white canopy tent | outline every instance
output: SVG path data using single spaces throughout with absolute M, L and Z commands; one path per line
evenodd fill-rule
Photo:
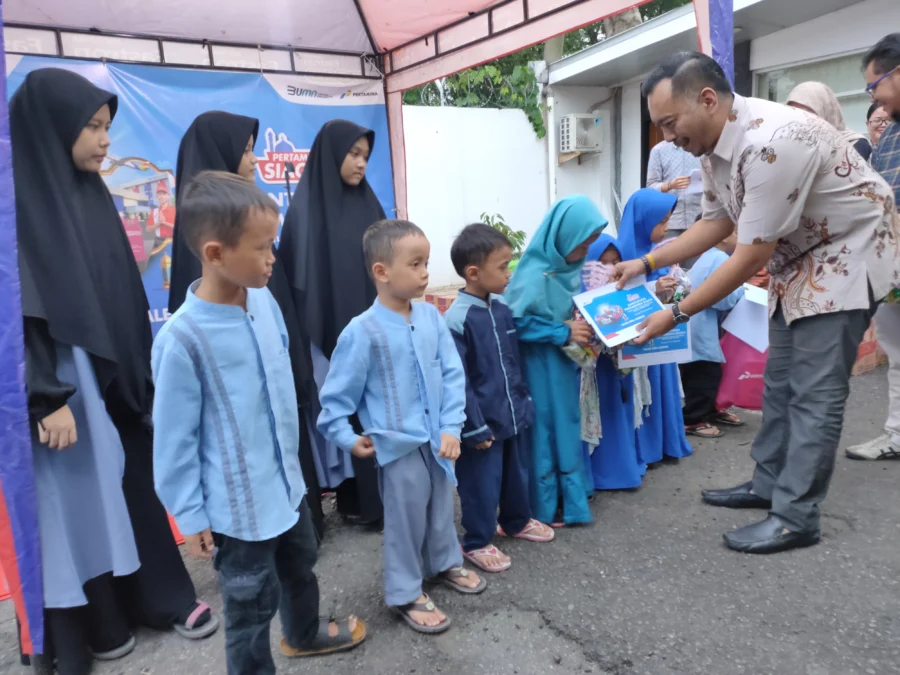
M 3 7 L 7 52 L 14 54 L 40 54 L 69 58 L 137 62 L 174 67 L 290 72 L 325 77 L 383 79 L 387 102 L 397 217 L 406 217 L 406 183 L 402 112 L 403 91 L 496 58 L 623 11 L 649 0 L 256 0 L 250 4 L 241 0 L 80 0 L 7 0 Z

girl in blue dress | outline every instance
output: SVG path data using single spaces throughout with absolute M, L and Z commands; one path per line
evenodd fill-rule
M 648 375 L 651 387 L 651 403 L 637 432 L 637 440 L 640 459 L 649 466 L 656 465 L 664 459 L 675 460 L 690 455 L 692 451 L 685 434 L 682 407 L 682 398 L 679 369 L 676 363 L 648 367 Z M 645 187 L 632 195 L 625 208 L 619 230 L 619 249 L 623 260 L 638 259 L 647 254 L 665 238 L 669 218 L 677 201 L 676 196 Z M 647 278 L 648 282 L 657 282 L 657 292 L 671 290 L 674 286 L 669 275 L 669 267 L 653 271 Z
M 532 456 L 531 469 L 531 491 L 533 516 L 541 522 L 558 525 L 591 522 L 588 500 L 593 487 L 582 456 L 578 366 L 559 348 L 571 341 L 587 345 L 593 334 L 589 324 L 572 322 L 573 298 L 581 289 L 580 273 L 590 246 L 608 223 L 591 200 L 583 196 L 571 196 L 554 203 L 522 257 L 506 293 L 508 304 L 514 315 L 526 379 L 535 404 L 536 419 L 529 431 Z
M 640 457 L 636 446 L 634 379 L 632 373 L 624 374 L 619 371 L 610 357 L 600 354 L 596 364 L 596 374 L 602 431 L 598 445 L 591 454 L 585 442 L 585 455 L 589 456 L 594 490 L 614 490 L 631 489 L 640 486 L 647 467 Z M 619 244 L 613 236 L 604 234 L 589 248 L 587 262 L 598 262 L 610 268 L 623 260 Z

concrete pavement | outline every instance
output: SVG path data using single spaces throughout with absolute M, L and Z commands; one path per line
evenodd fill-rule
M 628 675 L 886 675 L 900 672 L 900 462 L 869 463 L 849 461 L 841 452 L 829 497 L 823 507 L 823 542 L 814 548 L 761 558 L 733 553 L 722 546 L 721 533 L 761 518 L 761 512 L 712 509 L 701 504 L 699 492 L 702 487 L 728 487 L 750 476 L 749 444 L 759 426 L 759 416 L 747 415 L 749 426 L 716 441 L 697 441 L 694 456 L 650 473 L 640 491 L 598 494 L 592 506 L 596 524 L 559 531 L 557 541 L 549 545 L 498 542 L 514 558 L 511 571 L 490 577 L 488 591 L 472 598 L 435 589 L 432 596 L 455 621 L 450 631 L 441 637 L 418 636 L 385 610 L 381 597 L 380 536 L 345 527 L 333 514 L 318 566 L 323 598 L 322 613 L 356 613 L 369 622 L 370 636 L 366 644 L 347 655 L 297 662 L 275 657 L 280 672 L 316 675 L 436 673 L 459 675 L 547 675 L 581 673 Z M 224 675 L 223 633 L 196 645 L 174 635 L 140 631 L 138 648 L 128 659 L 95 667 L 97 675 Z M 884 368 L 854 379 L 841 448 L 880 434 L 887 402 Z M 14 620 L 9 602 L 0 607 L 0 673 L 26 673 L 17 663 Z M 218 609 L 221 602 L 209 564 L 188 562 L 200 594 Z

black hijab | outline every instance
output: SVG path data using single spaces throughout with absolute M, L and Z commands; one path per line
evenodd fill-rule
M 357 187 L 346 185 L 340 175 L 341 165 L 354 144 L 363 136 L 367 137 L 371 150 L 374 146 L 374 132 L 345 120 L 332 120 L 321 129 L 314 142 L 293 200 L 286 215 L 279 248 L 279 256 L 291 285 L 298 315 L 305 324 L 310 340 L 330 359 L 338 337 L 351 319 L 368 309 L 376 297 L 375 287 L 367 272 L 362 247 L 362 237 L 368 227 L 385 216 L 382 206 L 365 178 Z
M 152 384 L 150 372 L 151 333 L 145 292 L 124 228 L 107 187 L 99 174 L 78 170 L 72 160 L 72 148 L 85 126 L 103 105 L 109 105 L 111 117 L 116 115 L 117 97 L 69 71 L 50 68 L 30 72 L 9 103 L 15 186 L 17 233 L 23 316 L 45 321 L 51 337 L 62 343 L 80 347 L 90 354 L 107 407 L 115 419 L 125 415 L 140 417 L 149 413 Z
M 183 137 L 179 147 L 176 169 L 176 202 L 184 187 L 201 172 L 207 170 L 237 173 L 248 142 L 252 137 L 254 143 L 258 136 L 259 123 L 257 119 L 219 111 L 210 111 L 202 114 L 195 119 Z M 183 304 L 189 285 L 202 276 L 201 262 L 193 255 L 180 233 L 178 211 L 176 207 L 168 307 L 171 314 Z

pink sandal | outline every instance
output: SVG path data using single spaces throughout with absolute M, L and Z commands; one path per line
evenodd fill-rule
M 491 565 L 483 561 L 484 558 L 495 557 L 499 555 L 500 551 L 493 544 L 485 547 L 471 551 L 463 551 L 463 555 L 469 562 L 483 571 L 489 573 L 497 573 L 505 571 L 509 569 L 511 565 L 510 561 Z
M 524 529 L 512 537 L 536 543 L 547 543 L 553 541 L 555 537 L 555 533 L 552 529 L 547 528 L 547 534 L 535 534 L 535 529 L 539 532 L 544 532 L 545 525 L 534 519 L 530 519 Z M 508 536 L 498 524 L 497 531 L 498 535 L 504 537 Z

